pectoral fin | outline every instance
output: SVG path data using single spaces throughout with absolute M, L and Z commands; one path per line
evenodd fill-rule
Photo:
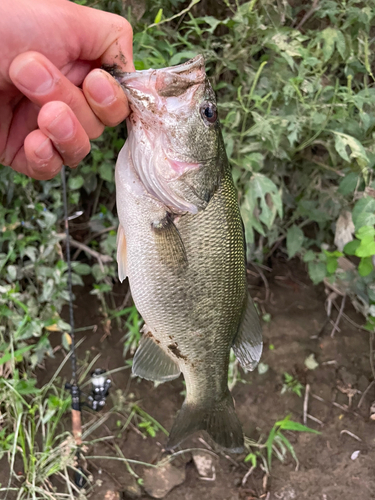
M 255 369 L 261 357 L 263 344 L 261 327 L 258 315 L 251 297 L 247 295 L 245 302 L 244 310 L 241 323 L 237 334 L 234 340 L 232 347 L 235 354 L 242 367 L 251 371 Z
M 117 253 L 118 271 L 118 275 L 121 283 L 127 276 L 126 263 L 126 258 L 127 254 L 126 249 L 126 244 L 125 233 L 123 227 L 119 225 L 117 236 Z
M 164 218 L 159 221 L 155 221 L 151 225 L 154 233 L 160 259 L 169 267 L 177 269 L 181 269 L 187 266 L 187 258 L 185 248 L 179 232 L 170 215 L 167 214 Z
M 133 359 L 132 370 L 133 374 L 145 379 L 153 381 L 164 382 L 172 380 L 176 378 L 180 375 L 180 368 L 172 358 L 158 345 L 157 341 L 149 330 L 145 324 L 144 332 L 138 348 Z

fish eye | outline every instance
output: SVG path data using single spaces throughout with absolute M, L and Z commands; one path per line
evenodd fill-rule
M 202 117 L 205 122 L 209 124 L 214 124 L 217 120 L 218 117 L 216 105 L 210 102 L 205 102 L 201 104 L 200 112 Z

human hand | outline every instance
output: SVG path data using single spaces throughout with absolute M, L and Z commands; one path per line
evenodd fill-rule
M 118 83 L 106 72 L 99 69 L 101 65 L 117 65 L 121 71 L 134 71 L 132 59 L 132 30 L 130 24 L 122 17 L 72 3 L 66 0 L 15 0 L 0 2 L 0 45 L 2 54 L 0 60 L 0 163 L 11 167 L 15 170 L 40 180 L 49 179 L 56 175 L 64 164 L 74 167 L 90 152 L 90 140 L 101 135 L 105 126 L 114 126 L 124 120 L 129 113 L 129 107 L 124 93 Z

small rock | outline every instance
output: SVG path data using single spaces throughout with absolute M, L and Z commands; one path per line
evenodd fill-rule
M 215 467 L 213 463 L 213 457 L 203 451 L 194 451 L 193 454 L 193 460 L 197 470 L 200 477 L 204 478 L 215 479 Z
M 316 361 L 314 353 L 312 353 L 305 359 L 304 363 L 307 368 L 311 370 L 312 370 L 316 369 L 319 365 L 320 364 Z
M 360 450 L 356 450 L 358 451 L 354 451 L 351 456 L 351 460 L 356 460 L 358 457 L 360 453 Z
M 185 468 L 179 469 L 174 466 L 170 463 L 162 467 L 153 468 L 147 469 L 144 475 L 144 489 L 152 498 L 164 498 L 170 490 L 171 491 L 176 486 L 184 482 L 186 475 Z
M 110 490 L 107 490 L 104 497 L 104 500 L 120 500 L 120 497 L 119 492 Z
M 142 494 L 142 491 L 140 486 L 133 477 L 133 481 L 125 486 L 122 493 L 122 499 L 125 500 L 132 500 L 138 498 L 140 498 Z

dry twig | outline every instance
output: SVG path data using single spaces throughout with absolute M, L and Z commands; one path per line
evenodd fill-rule
M 104 264 L 114 261 L 113 260 L 109 255 L 103 255 L 84 244 L 72 239 L 70 239 L 70 245 L 73 247 L 78 248 L 82 250 L 96 259 L 98 262 L 102 272 L 104 273 Z M 66 239 L 66 235 L 63 233 L 58 233 L 57 235 L 61 241 Z
M 244 476 L 241 483 L 243 487 L 244 486 L 245 486 L 247 480 L 254 470 L 256 468 L 253 466 L 251 466 Z
M 350 431 L 345 429 L 340 432 L 340 435 L 345 434 L 347 434 L 355 439 L 360 442 L 362 442 L 362 439 L 360 438 L 356 435 Z
M 266 269 L 267 270 L 271 270 L 265 266 L 255 265 L 257 264 L 251 263 L 250 263 L 260 275 L 264 283 L 266 291 L 265 300 L 264 298 L 263 302 L 268 302 L 270 290 L 269 291 L 269 286 L 268 281 L 265 276 L 261 268 L 262 267 Z
M 375 380 L 373 380 L 368 386 L 364 392 L 363 393 L 358 403 L 357 408 L 360 408 L 369 390 L 371 389 L 375 382 Z
M 303 422 L 305 426 L 307 422 L 307 420 L 308 402 L 309 398 L 310 385 L 306 383 L 304 400 L 303 407 Z
M 314 0 L 312 5 L 311 7 L 305 14 L 299 23 L 296 28 L 296 30 L 300 30 L 302 27 L 306 22 L 314 13 L 319 7 L 319 0 Z
M 342 300 L 339 312 L 335 323 L 333 329 L 331 333 L 331 338 L 333 338 L 335 334 L 336 331 L 340 329 L 339 328 L 338 326 L 340 321 L 343 314 L 344 308 L 345 307 L 346 295 L 344 295 L 342 299 Z
M 317 423 L 322 426 L 324 425 L 322 421 L 316 417 L 313 416 L 309 414 L 305 415 L 311 420 Z

